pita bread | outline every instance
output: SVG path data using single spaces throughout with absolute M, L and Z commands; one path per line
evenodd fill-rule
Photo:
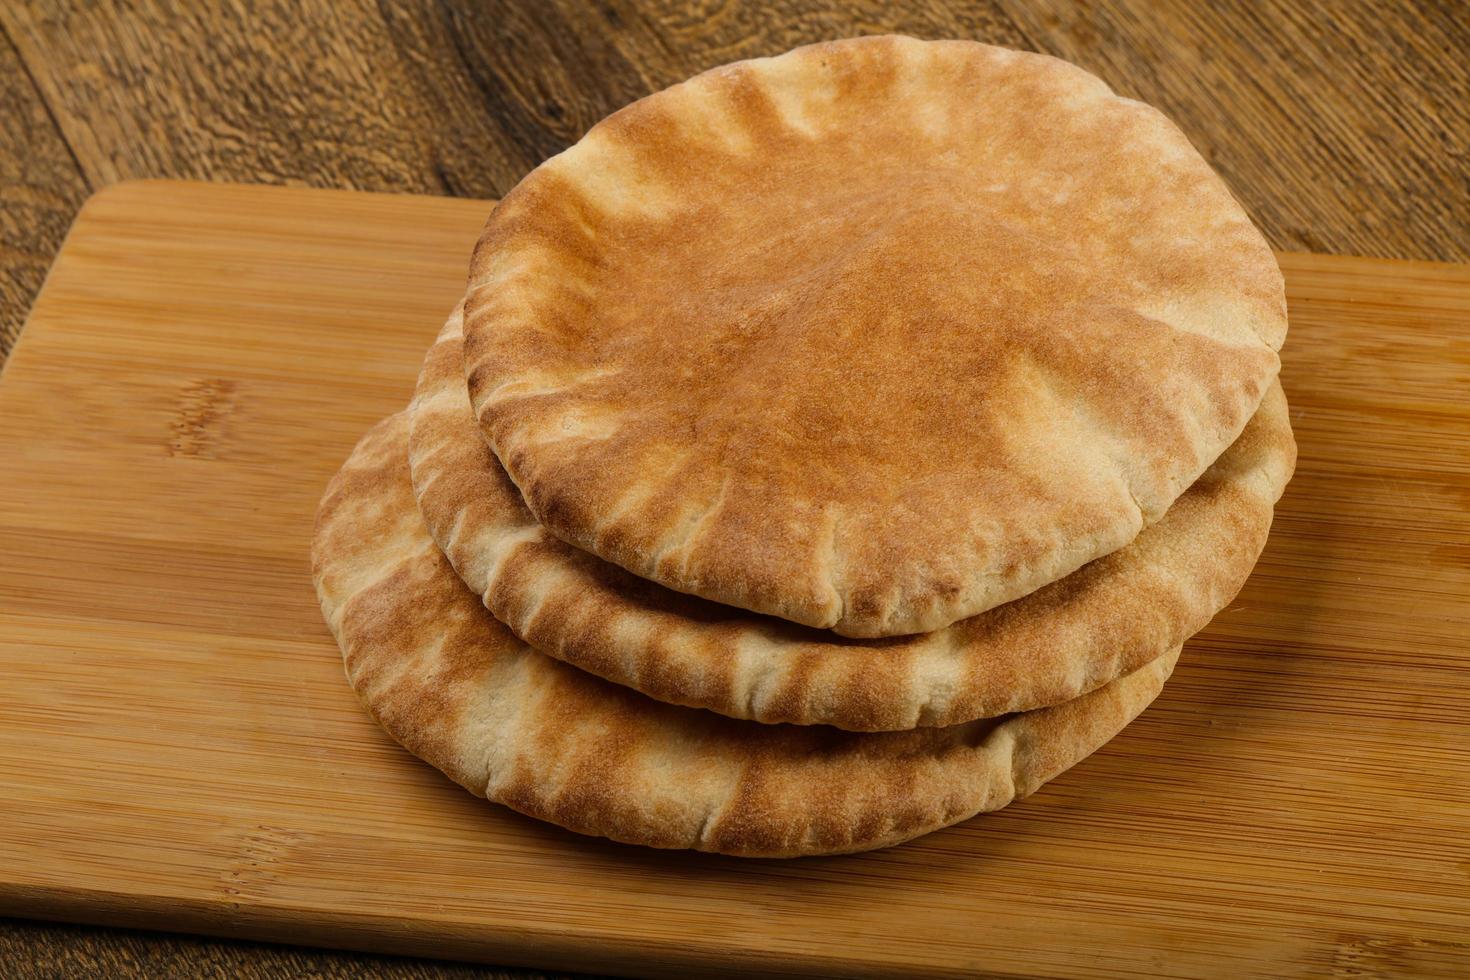
M 972 43 L 879 37 L 829 43 L 717 69 L 623 108 L 525 178 L 492 213 L 473 259 L 466 317 L 466 374 L 484 434 L 539 521 L 565 541 L 675 590 L 860 638 L 930 631 L 1029 593 L 1124 545 L 1165 510 L 1240 433 L 1276 375 L 1287 316 L 1281 275 L 1265 240 L 1188 140 L 1156 110 L 1114 94 L 1095 76 L 1052 58 Z
M 897 843 L 1021 798 L 1097 749 L 1136 716 L 1157 694 L 1177 659 L 1173 653 L 1096 692 L 1058 707 L 950 728 L 858 735 L 824 727 L 765 726 L 656 702 L 541 655 L 520 642 L 465 588 L 429 536 L 414 502 L 407 463 L 408 418 L 399 414 L 371 429 L 328 487 L 318 513 L 313 549 L 313 574 L 324 614 L 342 649 L 349 680 L 370 712 L 396 740 L 474 793 L 575 831 L 658 847 L 681 847 L 752 856 L 784 856 L 855 851 Z
M 430 531 L 460 575 L 492 613 L 537 650 L 657 699 L 765 722 L 820 723 L 860 732 L 946 725 L 1064 702 L 1127 673 L 1183 642 L 1237 595 L 1265 543 L 1276 501 L 1293 469 L 1295 450 L 1283 395 L 1274 387 L 1243 434 L 1161 520 L 1124 548 L 1026 597 L 928 634 L 885 640 L 853 640 L 685 595 L 642 580 L 562 541 L 540 527 L 482 439 L 475 423 L 461 370 L 461 317 L 455 312 L 426 357 L 411 411 L 410 461 L 419 505 Z

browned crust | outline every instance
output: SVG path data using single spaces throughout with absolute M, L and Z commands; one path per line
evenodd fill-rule
M 1100 80 L 1058 60 L 976 44 L 887 37 L 828 43 L 718 69 L 622 109 L 526 178 L 493 212 L 475 254 L 467 303 L 466 373 L 484 434 L 539 521 L 564 540 L 669 588 L 856 637 L 890 636 L 935 629 L 1026 594 L 1125 544 L 1166 509 L 1239 434 L 1277 373 L 1287 317 L 1281 275 L 1263 238 L 1185 137 L 1153 109 L 1112 94 Z
M 324 615 L 343 651 L 348 677 L 367 709 L 395 739 L 471 791 L 569 829 L 631 843 L 770 857 L 849 852 L 895 844 L 1025 796 L 1105 743 L 1154 699 L 1174 665 L 1177 650 L 1088 696 L 1052 708 L 948 728 L 874 734 L 847 733 L 826 727 L 763 726 L 657 702 L 533 652 L 488 614 L 435 547 L 415 507 L 406 460 L 408 419 L 400 414 L 371 429 L 328 487 L 319 511 L 313 546 L 314 576 Z
M 410 459 L 419 506 L 434 537 L 464 580 L 496 617 L 537 650 L 666 702 L 707 708 L 732 717 L 873 731 L 947 725 L 1060 703 L 1097 688 L 1183 642 L 1234 598 L 1267 540 L 1273 507 L 1294 467 L 1295 451 L 1284 398 L 1275 386 L 1242 436 L 1164 517 L 1128 546 L 1029 596 L 930 634 L 877 641 L 851 640 L 692 597 L 644 581 L 543 531 L 479 434 L 461 372 L 460 316 L 456 310 L 426 357 L 413 405 Z

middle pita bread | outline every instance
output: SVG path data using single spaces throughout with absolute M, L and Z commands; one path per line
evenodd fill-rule
M 687 595 L 650 582 L 560 540 L 540 526 L 485 442 L 475 419 L 463 371 L 462 311 L 454 312 L 426 357 L 414 400 L 409 454 L 415 493 L 430 532 L 462 578 L 493 614 L 534 649 L 659 700 L 767 723 L 825 724 L 857 732 L 949 725 L 1062 703 L 1103 686 L 1177 647 L 1237 595 L 1265 544 L 1274 506 L 1294 468 L 1295 448 L 1282 389 L 1274 383 L 1242 435 L 1169 510 L 1130 545 L 1020 599 L 927 634 L 872 640 L 853 639 Z

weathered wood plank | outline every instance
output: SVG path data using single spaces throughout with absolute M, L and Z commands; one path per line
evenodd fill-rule
M 32 301 L 77 209 L 89 188 L 9 38 L 0 36 L 0 133 L 4 134 L 0 149 L 0 366 L 4 362 L 21 329 Z
M 437 120 L 423 109 L 424 100 L 374 7 L 367 2 L 261 3 L 247 11 L 237 4 L 177 4 L 156 0 L 142 0 L 121 10 L 109 4 L 27 2 L 0 6 L 0 17 L 38 85 L 92 186 L 138 177 L 185 176 L 195 179 L 356 187 L 419 193 L 443 193 L 427 137 Z
M 1455 260 L 1470 259 L 1470 8 L 1463 3 L 1433 5 L 1345 2 L 1304 4 L 1290 0 L 1226 3 L 1173 0 L 1148 4 L 1120 0 L 1078 5 L 1064 0 L 1000 0 L 1037 48 L 1086 66 L 1125 93 L 1158 106 L 1176 121 L 1227 180 L 1277 248 L 1330 253 Z

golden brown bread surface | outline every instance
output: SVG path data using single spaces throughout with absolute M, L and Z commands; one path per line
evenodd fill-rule
M 1030 592 L 1125 544 L 1162 513 L 1239 434 L 1275 377 L 1287 319 L 1281 275 L 1263 238 L 1188 140 L 1156 110 L 1113 94 L 1099 79 L 1059 60 L 977 44 L 882 37 L 823 44 L 714 70 L 622 109 L 533 172 L 493 211 L 475 254 L 467 297 L 465 370 L 483 432 L 532 511 L 558 537 L 672 589 L 858 637 L 930 631 Z
M 855 640 L 673 592 L 566 544 L 539 526 L 479 434 L 462 373 L 461 318 L 456 310 L 426 357 L 413 404 L 409 457 L 419 505 L 430 531 L 461 577 L 496 617 L 537 650 L 663 701 L 703 707 L 734 717 L 871 731 L 947 725 L 1065 702 L 1131 671 L 1185 641 L 1236 595 L 1266 541 L 1274 505 L 1292 471 L 1296 453 L 1284 398 L 1275 384 L 1242 435 L 1164 516 L 1125 547 L 1028 596 L 931 633 L 883 640 Z
M 371 429 L 328 487 L 318 511 L 312 567 L 324 614 L 342 649 L 348 677 L 366 707 L 394 738 L 474 793 L 575 831 L 658 847 L 685 847 L 750 856 L 786 856 L 854 851 L 897 843 L 1025 796 L 1102 745 L 1154 699 L 1175 663 L 1176 651 L 1089 695 L 1054 708 L 948 728 L 860 735 L 819 726 L 766 726 L 657 702 L 534 652 L 494 619 L 462 584 L 431 539 L 415 505 L 407 464 L 407 418 L 399 414 Z

